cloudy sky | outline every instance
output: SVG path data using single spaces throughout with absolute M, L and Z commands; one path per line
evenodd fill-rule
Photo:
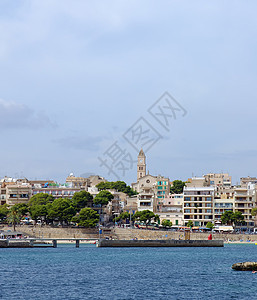
M 142 146 L 147 152 L 148 168 L 153 175 L 161 174 L 174 179 L 182 179 L 210 172 L 230 172 L 235 184 L 241 176 L 257 176 L 257 141 L 256 137 L 257 83 L 256 55 L 257 51 L 257 21 L 256 16 L 257 4 L 255 0 L 238 1 L 174 0 L 165 1 L 137 0 L 124 1 L 48 0 L 0 0 L 0 156 L 0 176 L 24 176 L 31 179 L 50 178 L 62 182 L 71 171 L 77 176 L 87 173 L 99 174 L 110 180 L 123 179 L 129 183 L 135 181 L 137 149 Z M 152 105 L 155 109 L 166 108 L 166 128 L 150 113 Z M 174 98 L 164 98 L 166 102 L 178 108 L 168 114 L 168 107 L 157 101 L 166 91 Z

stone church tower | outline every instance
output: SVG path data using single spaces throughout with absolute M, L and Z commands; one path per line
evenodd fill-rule
M 138 156 L 137 171 L 137 181 L 141 178 L 145 176 L 146 176 L 146 157 L 142 149 L 141 149 Z

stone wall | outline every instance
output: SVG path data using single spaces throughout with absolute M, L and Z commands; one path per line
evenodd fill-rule
M 21 232 L 25 235 L 30 236 L 28 237 L 47 238 L 98 238 L 98 231 L 97 229 L 75 228 L 68 228 L 44 226 L 43 227 L 36 225 L 38 226 L 33 226 L 21 225 L 23 226 L 18 226 L 16 227 L 16 231 Z M 0 229 L 5 231 L 9 230 L 13 230 L 13 228 L 11 227 L 2 227 Z
M 92 238 L 98 239 L 98 229 L 74 228 L 68 228 L 44 226 L 42 227 L 38 225 L 36 226 L 31 226 L 23 225 L 21 226 L 17 226 L 16 231 L 22 232 L 24 234 L 31 237 L 46 238 Z M 131 229 L 129 228 L 112 228 L 114 229 L 105 230 L 102 235 L 103 238 L 112 236 L 112 238 L 122 240 L 126 239 L 130 240 L 135 238 L 139 240 L 174 239 L 184 239 L 184 232 L 176 232 L 156 230 Z M 229 241 L 236 242 L 240 242 L 240 240 L 245 242 L 249 240 L 257 243 L 257 235 L 235 234 L 213 234 L 213 239 L 219 240 L 222 239 L 226 242 Z M 190 236 L 191 240 L 207 240 L 210 233 L 191 233 Z M 9 230 L 13 230 L 13 227 L 0 227 L 0 229 L 5 231 Z
M 124 228 L 115 228 L 112 232 L 113 237 L 121 240 L 124 239 L 147 239 L 151 240 L 158 239 L 184 239 L 184 232 L 173 232 L 169 231 L 151 230 L 136 229 Z M 249 240 L 257 243 L 257 235 L 235 234 L 212 234 L 214 240 L 224 240 L 224 242 L 232 241 L 233 242 L 238 242 L 243 241 L 245 242 Z M 210 233 L 190 233 L 190 240 L 207 240 Z

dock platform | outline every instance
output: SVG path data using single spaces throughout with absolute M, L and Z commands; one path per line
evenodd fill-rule
M 222 240 L 109 240 L 101 239 L 98 243 L 97 247 L 224 247 L 224 241 Z

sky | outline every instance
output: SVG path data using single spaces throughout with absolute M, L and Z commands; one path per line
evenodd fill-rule
M 0 0 L 0 176 L 25 177 L 29 179 L 52 179 L 62 183 L 71 172 L 76 176 L 98 174 L 109 180 L 124 180 L 129 184 L 136 180 L 136 158 L 141 147 L 145 150 L 147 158 L 147 168 L 152 175 L 168 176 L 171 180 L 178 179 L 185 180 L 193 175 L 198 176 L 211 172 L 229 172 L 235 184 L 244 176 L 257 176 L 257 141 L 256 137 L 257 83 L 257 38 L 256 0 L 218 0 L 214 1 L 170 0 L 91 1 L 81 0 Z M 156 113 L 166 109 L 166 117 Z

